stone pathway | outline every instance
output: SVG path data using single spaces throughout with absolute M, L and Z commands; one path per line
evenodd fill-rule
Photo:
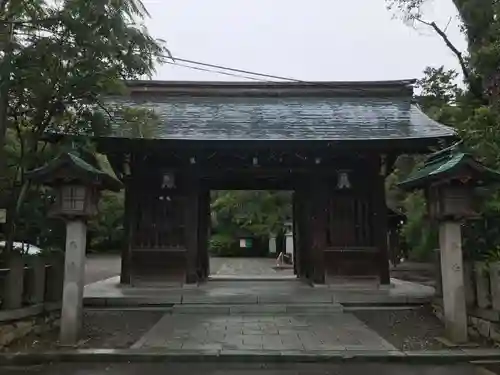
M 270 258 L 236 258 L 212 257 L 210 260 L 210 266 L 211 276 L 216 278 L 225 276 L 242 277 L 267 277 L 271 278 L 276 277 L 294 277 L 293 268 L 276 269 L 276 259 Z
M 151 288 L 125 287 L 119 284 L 119 276 L 94 283 L 86 286 L 84 292 L 84 305 L 98 307 L 139 306 L 175 304 L 287 304 L 332 303 L 353 304 L 367 304 L 426 303 L 431 301 L 434 294 L 433 288 L 414 283 L 391 279 L 391 288 L 364 287 L 324 286 L 312 287 L 298 280 L 280 280 L 266 281 L 253 279 L 243 281 L 221 280 L 213 280 L 197 286 L 188 285 L 183 287 Z
M 222 315 L 218 316 L 196 315 L 165 315 L 153 328 L 134 344 L 132 348 L 160 348 L 170 350 L 199 350 L 222 351 L 260 350 L 269 351 L 300 351 L 353 350 L 396 350 L 393 346 L 379 336 L 351 314 L 343 313 L 335 313 L 328 315 L 317 315 L 311 316 L 287 315 L 267 316 L 263 315 L 241 316 Z

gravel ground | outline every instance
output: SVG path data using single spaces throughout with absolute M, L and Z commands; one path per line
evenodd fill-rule
M 155 324 L 156 324 L 165 313 L 157 311 L 118 311 L 88 310 L 84 312 L 84 325 L 82 337 L 78 348 L 115 348 L 117 349 L 128 348 L 134 343 Z M 62 349 L 58 344 L 58 329 L 56 329 L 40 334 L 32 334 L 14 342 L 10 346 L 3 350 L 10 351 L 25 351 L 27 350 L 38 351 Z
M 440 321 L 433 313 L 431 307 L 424 306 L 420 308 L 411 310 L 397 310 L 357 311 L 352 313 L 360 320 L 397 348 L 403 350 L 439 350 L 448 349 L 450 348 L 435 338 L 442 338 L 445 336 L 444 327 Z M 487 341 L 474 341 L 475 345 L 482 347 L 492 347 Z

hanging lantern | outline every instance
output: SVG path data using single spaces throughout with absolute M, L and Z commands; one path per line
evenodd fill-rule
M 351 184 L 348 172 L 346 171 L 340 171 L 338 172 L 337 181 L 337 188 L 340 189 L 349 189 L 351 188 Z
M 162 179 L 162 186 L 161 184 L 162 189 L 171 189 L 175 188 L 175 177 L 174 173 L 170 172 L 167 172 L 163 174 Z

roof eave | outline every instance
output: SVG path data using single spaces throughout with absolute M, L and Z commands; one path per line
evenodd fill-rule
M 337 82 L 329 81 L 255 82 L 193 81 L 125 81 L 131 95 L 148 95 L 152 94 L 166 96 L 177 96 L 181 95 L 198 96 L 270 96 L 274 95 L 299 96 L 379 96 L 388 97 L 399 96 L 412 97 L 415 80 L 384 81 L 341 81 Z

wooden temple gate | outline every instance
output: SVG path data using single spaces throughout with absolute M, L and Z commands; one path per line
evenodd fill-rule
M 210 159 L 206 157 L 207 151 L 184 151 L 180 149 L 173 152 L 172 158 L 165 158 L 165 153 L 131 154 L 130 174 L 126 179 L 126 228 L 129 240 L 123 254 L 124 268 L 123 281 L 138 285 L 171 282 L 183 282 L 192 283 L 206 280 L 209 274 L 208 245 L 210 226 L 210 191 L 222 189 L 244 189 L 293 190 L 295 257 L 297 277 L 321 284 L 336 277 L 378 277 L 382 283 L 389 283 L 388 271 L 386 231 L 386 209 L 380 158 L 375 155 L 354 158 L 342 157 L 310 157 L 305 150 L 303 155 L 281 153 L 280 159 L 271 151 L 259 151 L 258 165 L 253 165 L 257 157 L 229 158 L 236 150 L 214 151 Z
M 208 243 L 210 220 L 210 190 L 293 190 L 293 208 L 296 274 L 299 278 L 316 283 L 327 283 L 339 278 L 376 277 L 381 284 L 389 284 L 388 239 L 388 213 L 385 194 L 385 177 L 391 172 L 398 154 L 421 153 L 454 137 L 453 130 L 431 120 L 412 103 L 412 81 L 313 84 L 301 83 L 271 83 L 171 82 L 142 81 L 129 83 L 131 94 L 129 101 L 120 103 L 152 108 L 159 117 L 159 125 L 149 130 L 150 135 L 138 137 L 136 131 L 126 135 L 119 128 L 114 136 L 100 139 L 99 145 L 126 186 L 125 230 L 128 239 L 122 255 L 122 282 L 133 284 L 195 283 L 206 280 L 209 274 Z

